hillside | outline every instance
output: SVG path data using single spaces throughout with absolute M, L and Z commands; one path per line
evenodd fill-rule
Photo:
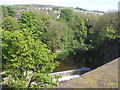
M 81 75 L 81 77 L 77 78 L 61 84 L 56 87 L 61 88 L 116 88 L 118 87 L 118 59 L 119 59 L 120 61 L 120 58 L 118 58 L 104 65 L 99 67 L 96 69 L 85 74 Z

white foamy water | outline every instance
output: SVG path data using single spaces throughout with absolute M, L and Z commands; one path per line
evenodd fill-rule
M 70 80 L 75 78 L 80 77 L 81 74 L 83 74 L 83 72 L 90 71 L 91 69 L 87 67 L 83 67 L 82 69 L 77 69 L 64 71 L 56 72 L 48 74 L 51 75 L 53 77 L 53 81 L 54 81 L 58 80 L 54 78 L 55 73 L 56 74 L 62 77 L 63 78 L 59 78 L 58 81 L 61 82 Z
M 81 76 L 79 75 L 73 75 L 71 76 L 65 76 L 61 78 L 58 79 L 59 82 L 66 81 L 79 77 Z

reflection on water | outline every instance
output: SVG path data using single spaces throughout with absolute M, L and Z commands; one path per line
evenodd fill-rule
M 75 64 L 71 62 L 70 64 L 70 62 L 68 63 L 64 61 L 57 61 L 60 63 L 58 67 L 55 69 L 54 68 L 54 72 L 56 72 L 68 70 L 77 69 L 77 66 L 75 65 L 73 65 Z

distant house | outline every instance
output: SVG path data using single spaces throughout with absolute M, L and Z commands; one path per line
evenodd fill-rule
M 57 17 L 57 20 L 60 16 L 60 13 Z
M 54 9 L 50 8 L 49 8 L 50 11 Z
M 20 12 L 24 12 L 29 11 L 28 8 L 24 8 L 26 9 L 18 10 Z
M 46 16 L 51 16 L 58 19 L 60 16 L 60 14 L 49 14 Z
M 99 12 L 95 11 L 97 12 L 93 11 L 84 11 L 80 10 L 80 12 L 86 14 L 90 13 L 96 15 L 103 15 L 104 13 L 103 12 Z
M 38 8 L 38 10 L 41 10 L 41 8 Z
M 15 18 L 20 18 L 21 17 L 21 13 L 29 11 L 29 9 L 27 8 L 25 8 L 21 10 L 16 10 L 17 14 L 16 12 L 16 16 L 13 17 Z
M 74 12 L 80 12 L 80 10 L 76 9 L 74 10 L 72 11 Z

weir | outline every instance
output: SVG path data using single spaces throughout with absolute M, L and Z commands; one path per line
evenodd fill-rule
M 64 71 L 56 72 L 48 74 L 52 76 L 54 81 L 56 80 L 54 77 L 54 75 L 58 75 L 62 77 L 57 80 L 60 82 L 61 82 L 73 79 L 74 78 L 81 77 L 79 76 L 86 72 L 92 70 L 90 68 L 84 67 L 81 69 L 77 69 Z

